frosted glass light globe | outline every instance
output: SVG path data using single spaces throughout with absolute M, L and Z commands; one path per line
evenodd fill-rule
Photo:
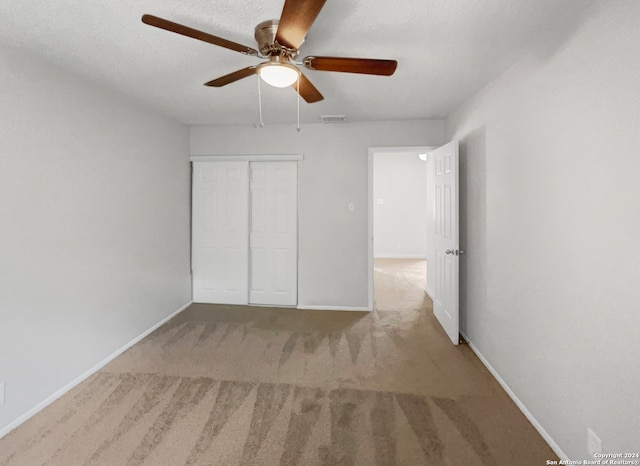
M 272 64 L 267 64 L 259 68 L 259 74 L 263 81 L 272 86 L 280 88 L 291 86 L 298 79 L 299 73 L 298 69 L 292 65 L 279 63 L 274 63 Z

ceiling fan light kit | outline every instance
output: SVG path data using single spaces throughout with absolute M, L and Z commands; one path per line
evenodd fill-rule
M 171 21 L 147 14 L 142 16 L 142 22 L 151 26 L 196 39 L 251 56 L 266 60 L 262 64 L 247 67 L 209 81 L 204 85 L 212 87 L 222 87 L 244 78 L 257 74 L 267 84 L 278 88 L 293 87 L 308 104 L 324 100 L 322 95 L 300 70 L 297 66 L 303 66 L 310 70 L 353 73 L 386 76 L 390 76 L 395 72 L 397 65 L 396 60 L 387 60 L 360 58 L 311 56 L 305 58 L 300 62 L 295 62 L 307 33 L 327 0 L 285 0 L 280 19 L 264 21 L 256 26 L 254 36 L 258 45 L 258 50 Z
M 258 65 L 257 71 L 261 79 L 268 84 L 274 87 L 281 88 L 287 87 L 293 85 L 298 80 L 300 73 L 297 67 L 281 60 L 280 57 L 271 57 L 270 61 Z

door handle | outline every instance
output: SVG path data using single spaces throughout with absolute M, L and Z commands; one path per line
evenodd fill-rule
M 447 254 L 455 254 L 455 250 L 451 250 L 449 249 L 444 252 Z

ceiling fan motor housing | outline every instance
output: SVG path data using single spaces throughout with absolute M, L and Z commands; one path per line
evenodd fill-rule
M 255 38 L 258 44 L 258 49 L 264 57 L 269 57 L 278 56 L 285 57 L 289 59 L 293 59 L 299 54 L 298 49 L 291 49 L 278 44 L 275 40 L 279 24 L 279 20 L 267 20 L 257 25 L 255 29 Z

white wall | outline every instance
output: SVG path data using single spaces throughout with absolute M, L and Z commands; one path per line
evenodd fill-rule
M 6 382 L 6 403 L 0 406 L 0 433 L 28 411 L 190 300 L 189 231 L 189 193 L 188 132 L 186 127 L 158 117 L 103 89 L 15 49 L 0 48 L 0 213 L 0 382 Z
M 303 154 L 305 159 L 299 163 L 299 306 L 309 306 L 367 308 L 368 302 L 368 147 L 438 145 L 444 140 L 444 121 L 440 120 L 305 125 L 298 134 L 294 125 L 275 125 L 257 129 L 249 126 L 228 126 L 224 127 L 196 126 L 191 128 L 191 155 L 270 154 Z M 356 210 L 350 214 L 347 206 L 353 201 Z
M 400 152 L 396 153 L 374 153 L 373 159 L 374 241 L 374 257 L 426 258 L 426 214 L 427 210 L 426 191 L 426 163 L 417 157 L 417 152 Z
M 640 27 L 640 1 L 597 1 L 584 22 L 550 54 L 533 56 L 514 66 L 448 120 L 448 136 L 461 141 L 461 180 L 466 221 L 463 226 L 463 292 L 465 296 L 464 332 L 567 456 L 575 460 L 587 458 L 587 426 L 600 436 L 604 452 L 637 452 L 640 445 L 640 338 L 640 217 L 638 205 L 640 198 Z

